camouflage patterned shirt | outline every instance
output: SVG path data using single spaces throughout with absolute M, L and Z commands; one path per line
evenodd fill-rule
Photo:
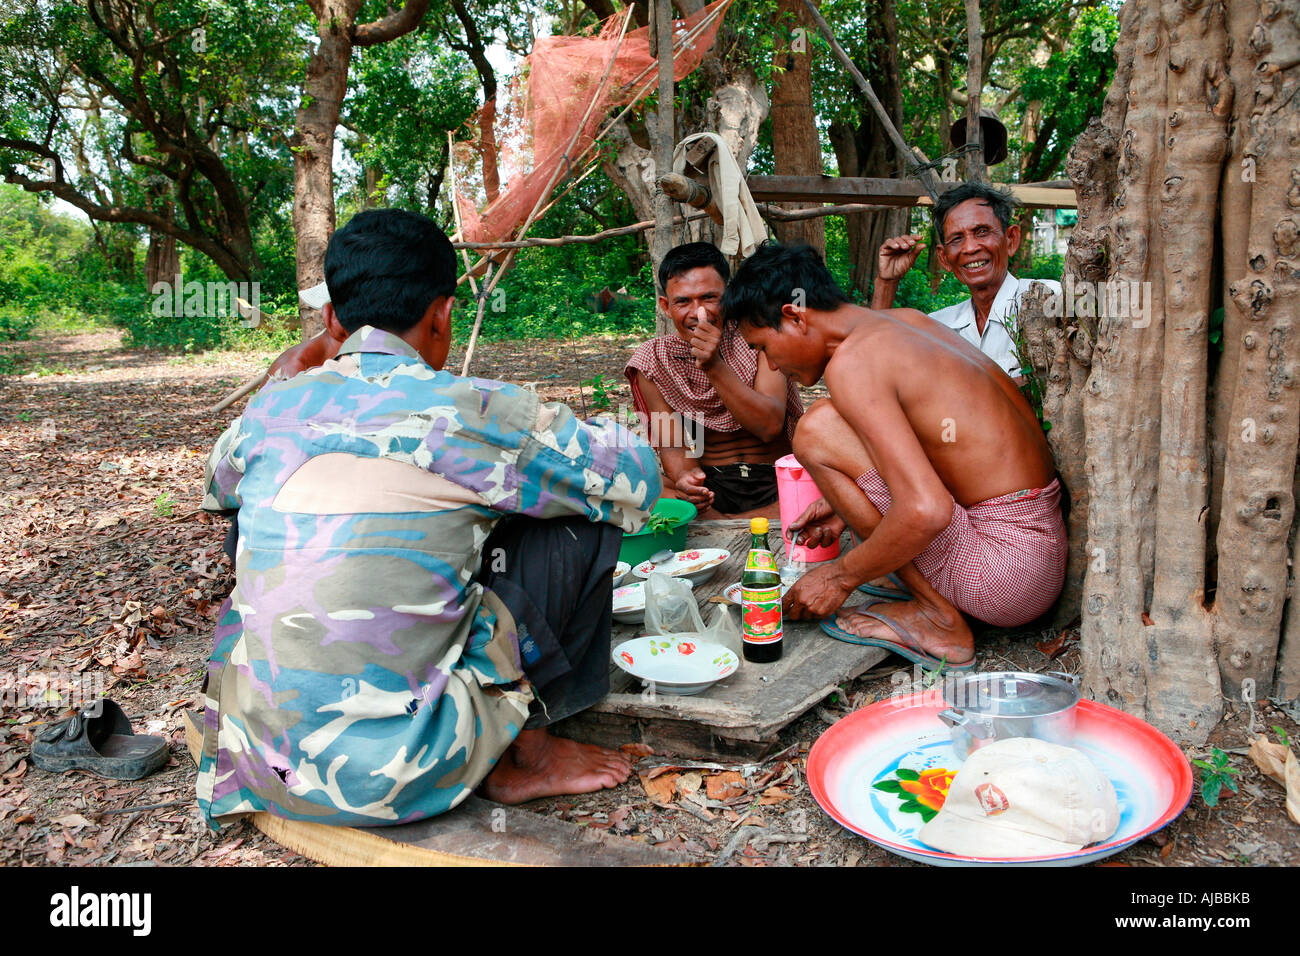
M 534 694 L 521 668 L 514 623 L 503 603 L 472 578 L 482 561 L 510 557 L 481 555 L 484 540 L 504 513 L 544 518 L 579 515 L 636 531 L 661 490 L 654 451 L 631 432 L 608 420 L 578 421 L 565 405 L 541 403 L 533 392 L 513 385 L 435 371 L 402 339 L 367 325 L 351 336 L 333 361 L 263 389 L 218 441 L 207 464 L 205 510 L 239 510 L 236 587 L 220 610 L 208 672 L 204 742 L 197 787 L 201 807 L 213 826 L 242 813 L 265 810 L 287 818 L 342 825 L 392 825 L 435 815 L 457 805 L 479 784 L 522 727 Z

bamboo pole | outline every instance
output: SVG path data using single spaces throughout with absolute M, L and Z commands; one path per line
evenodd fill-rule
M 829 25 L 811 0 L 803 1 L 814 21 L 827 40 L 832 50 L 848 71 L 868 101 L 900 157 L 907 165 L 910 172 L 917 176 L 934 201 L 938 200 L 940 191 L 932 169 L 921 167 L 916 160 L 916 155 L 901 136 L 869 83 L 836 39 Z
M 478 285 L 474 277 L 474 268 L 471 264 L 469 252 L 461 245 L 460 250 L 466 270 L 464 275 L 469 281 L 471 290 L 476 300 L 476 317 L 462 370 L 462 378 L 467 374 L 469 357 L 472 353 L 485 309 L 486 295 L 480 296 Z M 448 130 L 447 135 L 448 140 L 449 160 L 448 164 L 451 190 L 453 215 L 458 236 L 463 236 L 463 228 L 459 211 L 456 173 L 452 153 L 454 143 L 452 130 Z M 489 260 L 486 277 L 490 278 L 491 265 Z
M 521 227 L 518 234 L 521 238 L 532 225 L 561 175 L 571 167 L 572 160 L 568 154 L 576 144 L 607 84 L 635 8 L 629 6 L 612 53 L 600 82 L 568 144 L 548 183 Z M 462 377 L 467 376 L 484 314 L 486 301 L 510 266 L 517 252 L 517 248 L 511 248 L 494 275 L 485 275 L 485 283 L 479 302 L 475 321 L 462 367 Z
M 975 147 L 966 154 L 966 165 L 967 179 L 987 183 L 988 177 L 983 144 L 980 106 L 983 82 L 982 71 L 982 33 L 979 4 L 979 0 L 965 0 L 968 39 L 967 106 L 966 145 Z
M 651 52 L 658 60 L 658 102 L 652 130 L 652 156 L 657 174 L 661 176 L 671 171 L 675 133 L 673 66 L 672 20 L 668 0 L 652 0 Z M 656 275 L 661 262 L 675 243 L 673 225 L 675 209 L 673 200 L 661 188 L 654 191 L 653 206 L 655 223 L 651 247 L 652 273 Z M 671 320 L 656 308 L 657 334 L 664 335 L 672 330 Z
M 654 228 L 655 221 L 651 219 L 624 226 L 613 228 L 589 235 L 571 235 L 559 237 L 538 237 L 521 240 L 506 240 L 482 242 L 458 242 L 452 244 L 459 249 L 518 249 L 538 246 L 553 247 L 575 244 L 591 244 L 607 239 L 630 235 Z M 762 215 L 780 221 L 794 221 L 836 215 L 843 215 L 870 212 L 895 211 L 901 207 L 875 204 L 844 204 L 795 210 L 787 210 L 771 203 L 755 203 L 756 207 Z M 674 216 L 674 226 L 708 217 L 708 213 Z

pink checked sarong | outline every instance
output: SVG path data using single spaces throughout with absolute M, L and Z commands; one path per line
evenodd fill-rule
M 912 561 L 931 586 L 960 610 L 996 627 L 1020 626 L 1042 615 L 1056 600 L 1062 590 L 1068 549 L 1066 531 L 1061 513 L 1059 480 L 1054 479 L 1046 488 L 1012 492 L 965 508 L 954 501 L 951 523 Z M 879 473 L 873 470 L 858 477 L 855 481 L 882 514 L 888 510 L 893 498 Z

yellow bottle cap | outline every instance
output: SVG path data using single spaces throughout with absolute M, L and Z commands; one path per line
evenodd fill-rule
M 768 533 L 769 527 L 769 519 L 764 517 L 751 518 L 750 525 L 751 534 L 764 534 Z

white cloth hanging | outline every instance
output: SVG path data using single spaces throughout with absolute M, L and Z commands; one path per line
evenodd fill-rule
M 676 145 L 673 156 L 673 171 L 683 175 L 688 164 L 706 171 L 713 200 L 721 214 L 723 234 L 718 246 L 722 254 L 730 256 L 740 253 L 744 257 L 750 256 L 761 242 L 768 238 L 767 228 L 748 189 L 744 175 L 724 139 L 715 132 L 702 132 L 684 138 Z

